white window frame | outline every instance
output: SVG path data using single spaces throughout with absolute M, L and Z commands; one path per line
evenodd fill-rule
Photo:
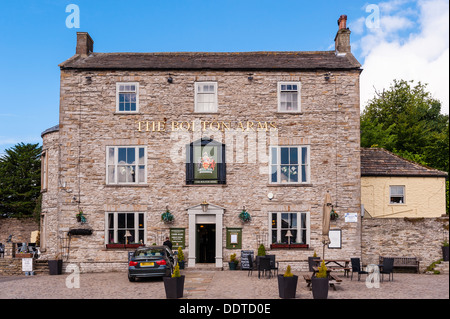
M 143 243 L 146 244 L 147 242 L 147 216 L 146 212 L 142 212 L 118 211 L 113 212 L 109 211 L 110 212 L 105 212 L 105 244 L 117 243 L 121 240 L 118 237 L 118 230 L 119 232 L 118 223 L 118 214 L 134 214 L 134 238 L 139 238 L 139 229 L 144 231 L 143 239 Z M 113 243 L 109 241 L 109 230 L 110 232 L 109 223 L 109 214 L 113 214 L 113 227 L 112 229 L 114 233 Z M 139 228 L 139 214 L 143 214 L 143 226 Z
M 406 201 L 405 197 L 405 185 L 390 185 L 389 188 L 389 201 L 390 205 L 404 205 Z M 402 189 L 402 193 L 404 194 L 394 194 L 392 193 L 393 187 L 401 187 Z M 403 199 L 399 202 L 394 202 L 390 199 L 392 199 L 392 197 L 398 197 Z
M 292 185 L 310 184 L 310 145 L 282 145 L 278 146 L 269 146 L 269 183 L 272 184 L 285 185 L 283 184 Z M 289 182 L 291 181 L 283 182 L 281 180 L 281 148 L 297 148 L 298 160 L 298 181 L 296 182 Z M 272 166 L 276 166 L 277 174 L 277 181 L 275 182 L 272 181 Z M 305 148 L 307 152 L 306 160 L 306 164 L 302 164 L 302 156 L 303 148 Z M 306 180 L 302 182 L 302 166 L 305 166 Z M 272 149 L 276 147 L 276 164 L 273 164 L 273 156 Z
M 147 163 L 147 147 L 140 145 L 122 145 L 118 146 L 106 146 L 106 185 L 142 185 L 147 184 L 147 172 L 148 168 Z M 135 180 L 134 182 L 119 182 L 118 179 L 119 166 L 130 166 L 135 165 Z M 135 160 L 134 164 L 118 164 L 118 154 L 120 148 L 134 148 L 135 152 Z M 136 174 L 139 170 L 139 166 L 141 166 L 144 165 L 144 181 L 140 182 L 139 179 L 139 173 Z M 144 149 L 144 164 L 139 163 L 139 149 Z M 114 166 L 114 173 L 113 180 L 110 180 L 110 176 L 109 171 L 110 166 Z M 114 149 L 114 156 L 113 163 L 110 163 L 110 149 Z
M 300 113 L 301 111 L 301 82 L 281 81 L 283 82 L 278 82 L 277 90 L 278 96 L 278 112 L 283 113 Z M 283 92 L 296 92 L 293 90 L 282 90 L 282 85 L 297 85 L 297 91 L 296 89 L 297 95 L 297 110 L 282 110 L 281 107 L 281 97 Z
M 281 219 L 282 221 L 282 214 L 297 214 L 297 224 L 296 231 L 297 229 L 297 234 L 301 234 L 302 229 L 301 224 L 301 218 L 303 213 L 305 217 L 306 235 L 306 242 L 301 244 L 310 245 L 310 213 L 305 211 L 277 211 L 269 212 L 269 240 L 270 244 L 275 244 L 281 242 L 281 236 L 282 226 Z M 277 228 L 272 228 L 272 214 L 277 214 Z M 273 229 L 277 231 L 277 239 L 274 243 L 272 240 L 272 233 Z M 294 242 L 291 237 L 290 243 L 293 244 Z
M 116 112 L 122 114 L 126 113 L 130 113 L 134 114 L 139 112 L 139 83 L 137 82 L 117 82 L 116 85 Z M 121 111 L 119 107 L 120 105 L 120 93 L 135 93 L 136 95 L 136 110 L 133 111 L 129 110 L 128 111 L 124 110 Z M 120 90 L 120 86 L 124 86 L 128 85 L 130 86 L 134 85 L 135 89 L 133 90 Z
M 206 82 L 194 82 L 195 92 L 194 100 L 195 104 L 195 110 L 193 110 L 197 113 L 217 113 L 218 109 L 218 97 L 217 99 L 218 93 L 218 87 L 217 82 L 208 82 L 204 81 Z M 214 87 L 214 93 L 210 94 L 214 94 L 213 106 L 213 110 L 201 110 L 199 107 L 199 97 L 198 99 L 199 94 L 209 94 L 209 93 L 205 93 L 199 92 L 199 85 L 213 85 Z

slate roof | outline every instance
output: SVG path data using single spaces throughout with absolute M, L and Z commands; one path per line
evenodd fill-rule
M 343 55 L 336 55 L 335 51 L 322 51 L 308 52 L 304 51 L 282 52 L 199 52 L 123 53 L 101 53 L 95 52 L 87 56 L 75 55 L 59 65 L 62 69 L 105 69 L 160 70 L 191 70 L 195 69 L 232 70 L 341 70 L 360 69 L 361 65 L 351 53 Z
M 447 177 L 448 173 L 441 171 L 426 167 L 402 158 L 386 150 L 379 148 L 361 148 L 361 176 L 379 176 L 402 177 Z
M 41 138 L 45 135 L 50 133 L 59 131 L 59 124 L 56 125 L 51 127 L 47 129 L 41 133 Z

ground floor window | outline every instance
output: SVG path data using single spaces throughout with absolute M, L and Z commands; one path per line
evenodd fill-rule
M 145 213 L 139 212 L 108 212 L 107 215 L 107 244 L 111 244 L 116 243 L 120 244 L 131 243 L 145 243 Z
M 309 244 L 309 214 L 305 212 L 274 212 L 270 213 L 271 217 L 271 243 L 273 244 L 277 243 L 288 244 L 288 243 Z M 290 239 L 288 234 L 291 234 Z

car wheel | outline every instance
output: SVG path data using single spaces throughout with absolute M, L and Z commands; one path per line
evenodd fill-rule
M 136 277 L 134 276 L 132 276 L 128 275 L 128 278 L 130 282 L 135 282 L 136 281 Z

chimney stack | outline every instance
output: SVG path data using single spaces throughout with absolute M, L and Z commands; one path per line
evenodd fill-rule
M 83 56 L 86 56 L 93 52 L 93 46 L 94 42 L 87 32 L 77 32 L 77 37 L 76 54 Z
M 346 15 L 341 15 L 337 22 L 339 27 L 335 39 L 335 48 L 336 54 L 342 54 L 351 53 L 350 38 L 351 31 L 346 27 L 347 17 Z

